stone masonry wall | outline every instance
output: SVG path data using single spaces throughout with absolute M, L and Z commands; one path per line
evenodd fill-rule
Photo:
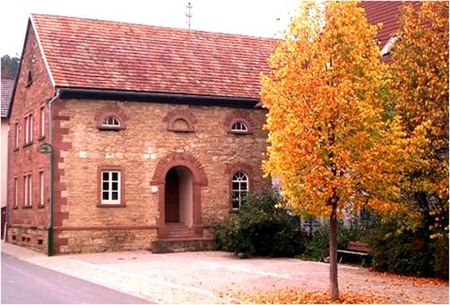
M 93 235 L 101 235 L 110 236 L 112 231 L 133 233 L 133 245 L 124 241 L 118 243 L 125 248 L 148 248 L 151 240 L 155 238 L 159 215 L 159 194 L 151 192 L 151 182 L 158 162 L 170 153 L 183 153 L 196 159 L 201 165 L 207 177 L 208 183 L 201 190 L 201 213 L 202 223 L 206 226 L 229 215 L 231 206 L 231 181 L 233 169 L 244 168 L 249 170 L 251 191 L 270 187 L 270 180 L 262 178 L 261 163 L 266 144 L 266 133 L 261 129 L 266 115 L 262 109 L 241 109 L 213 106 L 201 106 L 132 102 L 77 100 L 58 100 L 58 117 L 63 118 L 59 123 L 63 133 L 61 140 L 69 148 L 61 150 L 57 167 L 61 173 L 59 182 L 62 186 L 61 197 L 63 204 L 57 204 L 57 212 L 63 215 L 58 235 L 60 252 L 84 252 L 99 251 L 99 248 L 115 249 L 115 242 L 95 246 Z M 102 167 L 110 167 L 119 168 L 124 176 L 124 190 L 125 206 L 99 206 L 99 172 Z M 126 129 L 118 130 L 100 130 L 98 121 L 103 113 L 116 113 L 123 121 Z M 252 129 L 250 134 L 229 134 L 229 122 L 236 117 L 242 117 Z M 186 119 L 186 132 L 171 131 L 184 127 L 176 119 L 176 113 Z M 107 235 L 104 227 L 109 229 Z M 147 235 L 139 233 L 145 231 Z

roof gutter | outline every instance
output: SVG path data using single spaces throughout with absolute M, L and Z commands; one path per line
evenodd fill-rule
M 221 106 L 239 108 L 255 108 L 259 103 L 259 99 L 250 98 L 230 97 L 206 96 L 201 95 L 179 94 L 170 93 L 148 92 L 124 91 L 113 90 L 93 89 L 71 88 L 60 88 L 60 99 L 83 99 L 106 100 L 132 101 L 139 102 L 167 103 L 174 104 L 187 104 L 203 106 Z

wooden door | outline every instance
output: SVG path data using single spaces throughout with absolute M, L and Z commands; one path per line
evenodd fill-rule
M 165 195 L 165 219 L 166 223 L 180 223 L 180 184 L 179 177 L 176 170 L 172 169 L 166 174 Z

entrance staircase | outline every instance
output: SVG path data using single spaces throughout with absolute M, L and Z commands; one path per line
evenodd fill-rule
M 177 252 L 200 251 L 207 251 L 214 250 L 215 246 L 214 239 L 210 239 L 195 235 L 187 226 L 183 225 L 175 224 L 177 225 L 168 225 L 162 237 L 160 237 L 156 240 L 151 242 L 151 249 L 153 253 L 170 253 Z

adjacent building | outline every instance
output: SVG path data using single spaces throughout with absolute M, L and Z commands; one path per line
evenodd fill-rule
M 1 82 L 1 212 L 1 236 L 2 240 L 4 237 L 6 221 L 7 199 L 7 183 L 8 179 L 7 175 L 8 171 L 8 142 L 9 120 L 8 114 L 11 101 L 11 98 L 14 85 L 14 80 L 10 79 L 2 79 Z

